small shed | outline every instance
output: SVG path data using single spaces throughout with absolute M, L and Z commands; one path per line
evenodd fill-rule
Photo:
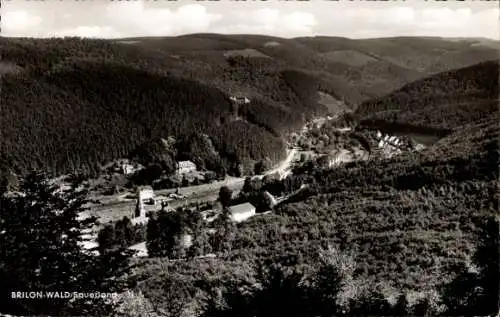
M 256 211 L 256 208 L 251 204 L 247 202 L 242 204 L 236 205 L 229 207 L 230 216 L 233 221 L 237 222 L 241 222 L 246 220 L 255 215 Z

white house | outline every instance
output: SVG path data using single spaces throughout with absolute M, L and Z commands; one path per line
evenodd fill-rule
M 141 186 L 139 187 L 138 188 L 138 199 L 139 199 L 143 202 L 147 202 L 154 198 L 154 192 L 151 186 Z
M 237 222 L 241 222 L 246 220 L 255 215 L 256 211 L 256 209 L 252 204 L 248 203 L 244 203 L 242 204 L 236 205 L 229 207 L 230 216 L 233 221 Z
M 193 237 L 191 234 L 187 233 L 182 233 L 179 237 L 179 245 L 183 248 L 188 248 L 192 246 L 193 242 Z
M 250 101 L 247 97 L 231 96 L 230 99 L 231 100 L 236 103 L 242 104 L 246 104 L 250 103 Z
M 143 218 L 146 216 L 146 212 L 144 204 L 149 204 L 147 205 L 155 204 L 154 196 L 154 192 L 151 186 L 140 186 L 137 190 L 137 204 L 135 212 L 135 218 L 139 217 Z
M 140 216 L 132 218 L 131 220 L 131 224 L 134 225 L 143 225 L 148 223 L 149 218 L 143 215 L 140 215 Z
M 97 256 L 99 253 L 98 249 L 99 245 L 97 242 L 89 240 L 84 240 L 82 241 L 78 241 L 77 243 L 80 247 L 84 253 Z
M 121 166 L 121 173 L 126 175 L 130 175 L 130 174 L 134 173 L 135 170 L 133 165 L 128 163 L 123 163 Z
M 135 251 L 136 251 L 135 255 L 133 256 L 138 257 L 146 257 L 148 256 L 148 252 L 146 244 L 146 242 L 143 242 L 136 244 L 129 247 L 128 249 Z
M 381 139 L 382 137 L 382 133 L 379 131 L 377 131 L 376 135 L 378 139 Z
M 181 175 L 193 172 L 197 170 L 196 164 L 191 161 L 179 161 L 177 164 L 177 172 L 180 176 Z

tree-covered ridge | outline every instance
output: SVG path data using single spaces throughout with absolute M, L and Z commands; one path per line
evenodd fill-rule
M 47 169 L 56 174 L 80 169 L 93 174 L 97 172 L 99 164 L 121 157 L 126 157 L 139 146 L 159 138 L 175 137 L 183 147 L 183 159 L 195 160 L 200 165 L 231 170 L 235 165 L 244 164 L 246 170 L 253 170 L 253 162 L 269 157 L 273 161 L 279 160 L 284 151 L 280 138 L 284 132 L 301 126 L 304 118 L 326 111 L 315 101 L 317 84 L 313 81 L 301 85 L 301 76 L 307 76 L 298 71 L 288 75 L 274 64 L 242 58 L 228 59 L 223 57 L 215 58 L 209 53 L 186 52 L 181 57 L 108 41 L 72 38 L 64 39 L 4 39 L 0 41 L 4 61 L 20 67 L 20 72 L 6 74 L 2 79 L 2 163 L 3 169 L 21 173 L 32 167 Z M 210 158 L 189 148 L 197 146 L 188 142 L 195 135 L 199 136 L 207 134 L 220 157 Z M 252 104 L 236 107 L 227 97 L 232 94 L 248 94 Z
M 400 123 L 447 130 L 451 130 L 468 123 L 476 121 L 498 112 L 499 78 L 499 67 L 498 60 L 494 60 L 477 64 L 469 67 L 446 72 L 413 82 L 386 96 L 363 103 L 358 107 L 356 114 L 367 124 L 375 124 L 382 121 L 389 123 Z
M 255 121 L 256 125 L 242 121 L 233 121 L 234 115 L 229 97 L 217 89 L 185 79 L 151 73 L 108 62 L 84 62 L 80 61 L 35 78 L 28 75 L 3 77 L 2 98 L 5 105 L 2 115 L 2 148 L 16 164 L 10 167 L 25 170 L 30 167 L 47 168 L 56 173 L 62 173 L 83 167 L 86 171 L 96 172 L 98 165 L 119 157 L 125 157 L 138 146 L 155 138 L 173 136 L 180 139 L 187 138 L 193 134 L 208 134 L 221 157 L 221 164 L 227 168 L 237 161 L 259 160 L 268 156 L 273 160 L 278 160 L 284 151 L 278 133 L 282 128 L 274 124 L 269 130 L 259 129 L 260 121 Z M 194 152 L 192 156 L 201 156 Z M 241 147 L 242 141 L 247 146 Z

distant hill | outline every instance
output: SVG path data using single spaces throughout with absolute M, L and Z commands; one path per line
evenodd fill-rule
M 494 60 L 459 69 L 448 71 L 413 82 L 386 96 L 362 103 L 358 108 L 355 114 L 366 123 L 377 124 L 408 124 L 435 129 L 452 130 L 464 124 L 471 123 L 486 117 L 493 113 L 498 112 L 499 98 L 499 65 L 498 60 Z
M 314 74 L 320 80 L 324 91 L 340 97 L 353 106 L 363 101 L 384 95 L 412 81 L 437 73 L 456 68 L 469 66 L 479 62 L 493 59 L 498 56 L 497 42 L 488 42 L 489 45 L 477 45 L 485 42 L 479 39 L 461 39 L 406 37 L 371 39 L 352 39 L 333 37 L 309 37 L 289 39 L 259 35 L 192 34 L 177 37 L 137 38 L 125 39 L 135 42 L 129 45 L 164 54 L 173 54 L 180 57 L 187 56 L 192 61 L 208 62 L 212 65 L 224 65 L 223 56 L 229 54 L 233 56 L 238 52 L 244 57 L 251 51 L 251 59 L 256 60 L 263 58 L 259 53 L 267 57 L 268 61 L 280 68 L 297 68 Z M 203 70 L 204 75 L 197 73 L 199 77 L 219 77 L 207 68 Z M 216 84 L 222 87 L 227 86 L 228 82 L 220 83 Z
M 320 37 L 295 38 L 294 40 L 312 49 L 325 59 L 329 73 L 357 87 L 360 94 L 358 101 L 363 101 L 384 95 L 412 81 L 447 70 L 469 66 L 479 62 L 498 58 L 499 41 L 486 41 L 479 39 L 459 39 L 412 37 L 404 37 L 365 39 L 351 39 L 335 37 Z
M 422 39 L 353 40 L 333 38 L 308 38 L 286 39 L 268 36 L 242 35 L 194 34 L 179 37 L 133 38 L 116 40 L 0 38 L 2 86 L 2 114 L 0 118 L 0 168 L 22 173 L 31 167 L 42 168 L 59 174 L 81 168 L 93 173 L 97 171 L 100 164 L 127 155 L 151 141 L 173 136 L 183 148 L 183 158 L 193 158 L 203 166 L 217 164 L 229 171 L 241 170 L 237 166 L 244 165 L 248 171 L 254 163 L 267 158 L 277 162 L 284 154 L 283 134 L 298 128 L 309 118 L 354 108 L 363 101 L 386 94 L 416 79 L 425 77 L 431 69 L 447 70 L 448 65 L 430 63 L 423 71 L 408 63 L 394 62 L 395 58 L 404 59 L 405 54 L 417 54 L 418 48 L 408 49 L 409 43 L 427 41 Z M 433 44 L 460 56 L 454 64 L 466 65 L 483 60 L 497 51 L 491 46 L 474 46 L 466 41 L 453 42 L 437 39 L 427 45 L 424 56 L 427 61 L 442 55 L 442 50 L 434 54 L 430 48 Z M 198 140 L 201 135 L 208 135 L 219 157 L 203 163 L 200 147 L 185 140 Z M 252 103 L 236 106 L 228 100 L 231 95 L 246 95 Z

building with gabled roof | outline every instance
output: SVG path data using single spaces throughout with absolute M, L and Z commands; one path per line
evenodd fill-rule
M 177 164 L 177 174 L 180 175 L 188 174 L 189 173 L 194 172 L 198 169 L 197 168 L 196 164 L 191 161 L 187 160 L 188 161 L 179 161 Z
M 247 202 L 242 204 L 232 206 L 228 208 L 229 210 L 231 219 L 236 222 L 240 222 L 244 221 L 248 219 L 256 214 L 256 208 L 251 204 Z

